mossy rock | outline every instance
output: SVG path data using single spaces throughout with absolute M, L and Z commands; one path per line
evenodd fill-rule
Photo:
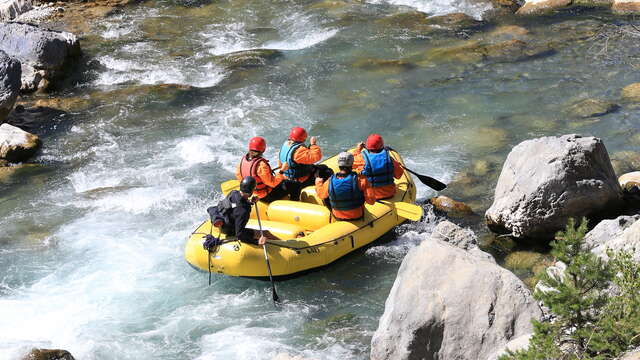
M 103 103 L 123 102 L 130 101 L 131 98 L 152 98 L 164 101 L 169 101 L 174 99 L 180 94 L 197 89 L 194 87 L 189 85 L 177 84 L 158 84 L 156 85 L 149 85 L 129 86 L 115 90 L 103 92 L 95 92 L 90 95 L 90 99 Z
M 418 33 L 446 32 L 468 30 L 476 30 L 483 26 L 484 22 L 475 19 L 463 13 L 455 13 L 430 17 L 426 14 L 418 11 L 409 11 L 388 16 L 384 18 L 376 20 L 377 24 Z
M 613 153 L 610 157 L 611 161 L 614 171 L 617 175 L 621 175 L 627 173 L 640 170 L 640 153 L 633 151 L 621 151 Z
M 567 112 L 573 116 L 579 118 L 586 118 L 597 117 L 602 116 L 616 111 L 620 108 L 617 104 L 603 100 L 597 99 L 586 99 L 575 103 L 568 107 Z
M 382 72 L 388 74 L 393 74 L 402 72 L 410 70 L 416 67 L 414 64 L 406 60 L 400 59 L 396 60 L 378 59 L 372 58 L 367 58 L 361 59 L 353 63 L 353 66 L 357 68 L 369 71 Z
M 266 49 L 253 49 L 251 50 L 247 50 L 235 52 L 217 57 L 218 62 L 229 69 L 243 69 L 263 67 L 271 63 L 284 55 L 280 50 Z
M 520 270 L 530 270 L 536 265 L 540 263 L 544 260 L 544 256 L 540 253 L 528 251 L 516 251 L 506 256 L 504 264 L 505 267 L 513 271 Z
M 432 63 L 459 62 L 462 63 L 475 63 L 483 61 L 494 62 L 517 62 L 544 56 L 551 55 L 553 50 L 545 47 L 533 46 L 521 40 L 513 39 L 494 44 L 490 44 L 475 40 L 452 46 L 447 47 L 435 48 L 427 51 L 424 57 L 424 61 L 418 63 L 421 65 L 428 65 Z
M 65 350 L 53 349 L 34 349 L 22 358 L 22 360 L 75 360 L 73 356 L 69 352 Z

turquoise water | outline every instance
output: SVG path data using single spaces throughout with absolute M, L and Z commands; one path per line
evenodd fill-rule
M 270 359 L 280 353 L 323 359 L 367 359 L 369 343 L 403 255 L 427 236 L 438 219 L 432 216 L 420 224 L 402 225 L 373 247 L 358 252 L 325 269 L 277 285 L 284 306 L 274 309 L 268 282 L 217 276 L 208 288 L 207 275 L 190 269 L 182 255 L 185 238 L 207 216 L 205 209 L 220 198 L 219 184 L 233 176 L 232 172 L 250 137 L 261 134 L 269 141 L 268 157 L 275 160 L 277 148 L 292 126 L 303 126 L 318 137 L 326 156 L 348 148 L 375 131 L 402 154 L 413 169 L 448 182 L 472 171 L 481 159 L 489 170 L 460 185 L 452 185 L 448 195 L 469 202 L 479 215 L 490 205 L 494 182 L 509 148 L 527 138 L 576 132 L 601 136 L 610 152 L 638 151 L 638 109 L 619 100 L 621 87 L 640 80 L 636 67 L 640 48 L 632 40 L 627 21 L 597 11 L 571 12 L 529 21 L 506 17 L 469 31 L 426 33 L 383 24 L 382 18 L 413 9 L 439 14 L 461 11 L 479 19 L 487 4 L 466 2 L 382 1 L 370 2 L 254 1 L 244 0 L 200 5 L 174 1 L 148 1 L 99 22 L 80 40 L 87 56 L 102 64 L 78 75 L 84 80 L 56 95 L 87 103 L 37 130 L 46 143 L 34 166 L 20 169 L 0 183 L 0 358 L 14 358 L 31 346 L 65 348 L 81 359 Z M 497 43 L 511 37 L 495 33 L 504 24 L 521 26 L 529 32 L 518 37 L 531 45 L 556 48 L 554 53 L 522 61 L 448 61 L 417 64 L 430 49 L 479 41 Z M 216 56 L 253 48 L 279 49 L 283 56 L 262 68 L 231 71 L 218 64 Z M 591 97 L 620 103 L 619 111 L 595 119 L 575 119 L 565 112 L 570 103 Z M 412 66 L 359 67 L 363 59 L 407 60 Z M 425 200 L 435 193 L 421 185 L 418 198 Z M 181 89 L 152 87 L 159 84 L 189 85 Z M 470 225 L 482 234 L 486 232 L 478 218 Z

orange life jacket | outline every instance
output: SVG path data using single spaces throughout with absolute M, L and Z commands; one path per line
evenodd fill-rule
M 250 160 L 247 159 L 248 155 L 242 157 L 240 165 L 240 173 L 243 178 L 247 176 L 252 176 L 256 181 L 256 186 L 255 190 L 266 190 L 268 187 L 257 174 L 257 170 L 259 163 L 263 161 L 268 163 L 268 161 L 261 157 L 257 157 Z

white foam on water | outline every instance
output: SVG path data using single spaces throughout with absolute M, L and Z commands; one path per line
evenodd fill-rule
M 369 3 L 386 3 L 394 5 L 399 5 L 411 7 L 417 10 L 434 16 L 455 13 L 464 13 L 476 19 L 481 20 L 484 13 L 487 11 L 492 9 L 492 5 L 488 2 L 484 2 L 480 0 L 438 0 L 434 1 L 428 0 L 368 0 Z
M 325 31 L 303 34 L 299 34 L 290 39 L 279 41 L 268 42 L 263 45 L 262 48 L 285 50 L 296 50 L 305 49 L 314 46 L 331 38 L 338 33 L 338 29 L 333 29 Z
M 206 163 L 215 161 L 216 155 L 209 145 L 212 139 L 212 136 L 207 136 L 202 135 L 198 136 L 195 136 L 182 141 L 176 146 L 176 150 L 180 157 L 189 165 Z

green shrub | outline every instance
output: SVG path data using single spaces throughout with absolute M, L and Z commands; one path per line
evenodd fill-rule
M 559 359 L 612 359 L 623 352 L 640 344 L 640 264 L 636 263 L 630 254 L 625 252 L 609 253 L 609 261 L 605 262 L 585 248 L 584 237 L 587 230 L 587 223 L 584 219 L 578 227 L 571 219 L 564 232 L 559 232 L 552 244 L 552 255 L 567 265 L 564 275 L 557 277 L 542 273 L 540 281 L 548 290 L 535 292 L 534 297 L 548 307 L 554 318 L 550 323 L 533 320 L 534 331 L 528 349 L 509 353 L 499 359 L 534 360 Z

